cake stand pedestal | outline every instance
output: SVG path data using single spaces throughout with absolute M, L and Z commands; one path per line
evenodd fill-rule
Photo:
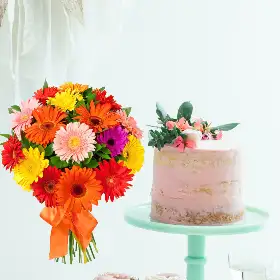
M 174 225 L 151 221 L 150 214 L 151 207 L 150 202 L 132 207 L 126 210 L 125 215 L 125 221 L 130 225 L 144 229 L 174 234 L 179 234 L 186 235 L 188 240 L 188 255 L 185 259 L 187 266 L 187 280 L 204 280 L 204 267 L 206 262 L 205 249 L 206 236 L 221 235 L 227 235 L 242 234 L 259 231 L 263 228 L 265 223 L 268 218 L 268 213 L 257 208 L 251 207 L 246 207 L 244 221 L 229 225 L 217 226 L 196 226 Z

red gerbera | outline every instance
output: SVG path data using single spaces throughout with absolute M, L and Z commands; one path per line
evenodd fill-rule
M 44 105 L 46 105 L 46 101 L 47 101 L 49 97 L 55 97 L 56 93 L 59 91 L 58 88 L 54 87 L 47 87 L 49 88 L 41 89 L 40 89 L 34 93 L 34 97 L 41 103 Z
M 38 182 L 34 182 L 31 186 L 33 190 L 33 196 L 35 196 L 40 203 L 46 202 L 45 203 L 46 207 L 53 207 L 58 206 L 57 199 L 57 188 L 56 186 L 60 178 L 61 172 L 58 168 L 50 166 L 48 166 L 43 172 L 43 177 L 38 179 Z
M 10 171 L 14 168 L 16 164 L 18 164 L 20 160 L 24 158 L 23 152 L 22 151 L 22 147 L 21 143 L 18 139 L 16 135 L 9 137 L 8 141 L 6 141 L 3 145 L 4 150 L 2 152 L 2 163 L 8 171 L 8 168 Z
M 113 110 L 117 110 L 121 109 L 121 105 L 120 105 L 117 103 L 112 95 L 106 96 L 107 92 L 105 90 L 101 91 L 100 89 L 96 89 L 92 92 L 96 94 L 96 101 L 99 101 L 100 104 L 104 104 L 107 103 L 111 104 L 111 109 Z
M 121 163 L 117 163 L 113 157 L 108 161 L 104 161 L 99 164 L 99 169 L 96 170 L 96 178 L 101 181 L 101 183 L 103 186 L 103 192 L 105 195 L 105 199 L 107 203 L 109 199 L 113 202 L 115 198 L 123 197 L 127 189 L 132 185 L 128 182 L 132 181 L 134 174 L 131 174 L 131 169 L 129 169 Z

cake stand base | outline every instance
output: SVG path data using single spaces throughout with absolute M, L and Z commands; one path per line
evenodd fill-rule
M 205 237 L 203 236 L 189 235 L 188 238 L 188 256 L 184 259 L 187 264 L 187 271 L 186 275 L 188 280 L 203 280 L 204 278 L 204 266 L 206 262 L 205 251 Z
M 269 216 L 268 213 L 260 209 L 253 207 L 246 207 L 245 212 L 244 219 L 238 223 L 218 226 L 194 226 L 180 225 L 166 224 L 154 221 L 152 221 L 150 217 L 151 207 L 150 203 L 146 203 L 129 208 L 125 213 L 125 218 L 126 222 L 133 226 L 144 229 L 173 234 L 181 234 L 187 236 L 188 240 L 188 255 L 185 259 L 187 270 L 187 280 L 204 280 L 204 267 L 206 262 L 205 253 L 205 242 L 206 236 L 225 235 L 243 234 L 260 231 L 264 226 Z

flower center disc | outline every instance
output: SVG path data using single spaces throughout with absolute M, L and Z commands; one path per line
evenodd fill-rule
M 30 118 L 29 117 L 26 113 L 25 115 L 23 115 L 20 117 L 21 121 L 26 121 Z
M 109 177 L 105 180 L 107 181 L 107 185 L 110 187 L 114 187 L 115 183 L 115 181 L 114 177 Z
M 68 142 L 68 146 L 70 149 L 74 149 L 80 146 L 81 142 L 80 138 L 76 136 L 73 136 L 69 138 Z
M 84 185 L 78 184 L 73 184 L 71 192 L 72 196 L 76 197 L 74 198 L 79 198 L 84 196 L 86 192 L 86 189 Z
M 44 189 L 45 189 L 47 193 L 53 193 L 54 191 L 55 182 L 52 180 L 48 181 L 44 184 Z
M 100 124 L 101 120 L 99 117 L 93 116 L 94 117 L 90 117 L 90 120 L 91 124 L 95 126 Z
M 44 130 L 50 130 L 54 128 L 54 126 L 55 126 L 53 122 L 43 122 L 45 123 L 41 124 L 40 128 Z
M 113 146 L 115 144 L 115 140 L 113 139 L 109 139 L 107 142 L 107 144 Z

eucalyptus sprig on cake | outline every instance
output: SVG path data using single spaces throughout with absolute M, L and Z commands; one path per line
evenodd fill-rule
M 223 131 L 228 131 L 234 129 L 240 123 L 230 123 L 222 125 L 214 126 L 209 122 L 200 118 L 192 118 L 193 109 L 193 105 L 188 101 L 182 103 L 178 110 L 176 118 L 172 118 L 169 114 L 168 115 L 159 103 L 156 104 L 156 113 L 158 117 L 158 122 L 159 126 L 151 126 L 156 129 L 149 130 L 149 141 L 148 145 L 156 148 L 160 150 L 162 148 L 166 145 L 171 145 L 177 148 L 182 152 L 187 148 L 191 148 L 192 149 L 197 147 L 197 143 L 201 140 L 218 140 L 222 139 Z

